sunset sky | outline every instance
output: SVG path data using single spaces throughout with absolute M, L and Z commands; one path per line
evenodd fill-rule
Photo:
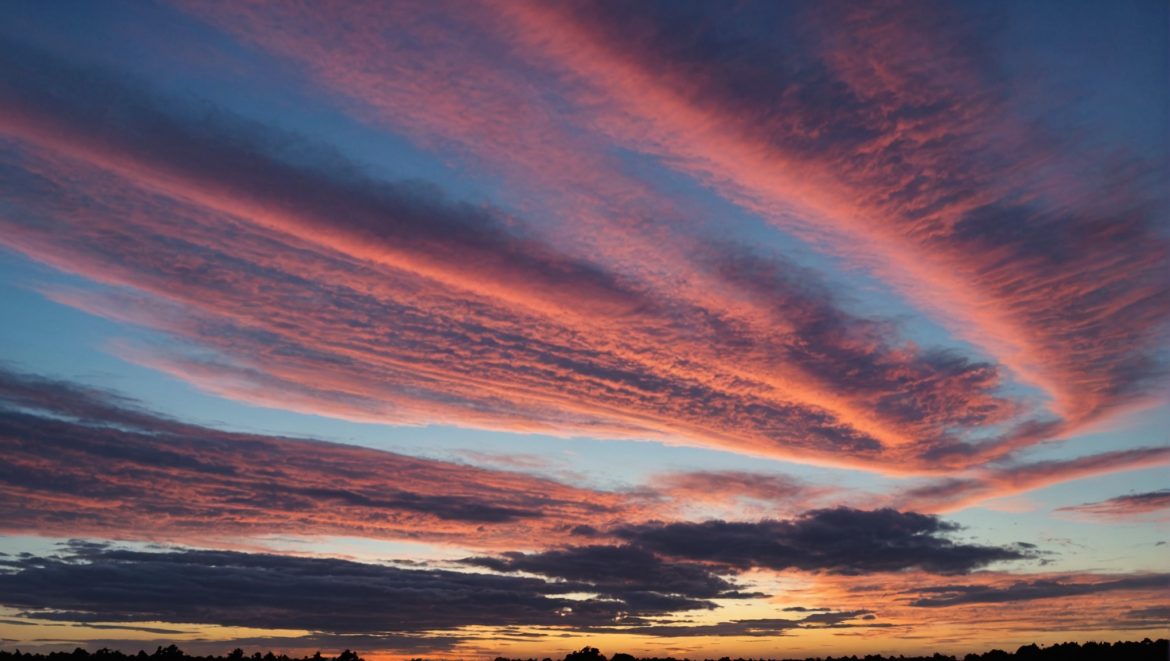
M 1170 8 L 1164 0 L 1103 2 L 571 2 L 483 1 L 5 0 L 0 14 L 0 649 L 147 648 L 175 643 L 189 652 L 359 650 L 367 657 L 557 657 L 588 644 L 605 652 L 701 658 L 1014 650 L 1021 644 L 1167 637 L 1170 596 Z

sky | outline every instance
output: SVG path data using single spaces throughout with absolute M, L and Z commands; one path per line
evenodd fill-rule
M 0 649 L 147 648 L 174 643 L 191 652 L 358 650 L 371 658 L 557 657 L 588 644 L 605 652 L 697 658 L 964 652 L 1058 642 L 1166 637 L 1170 611 L 1170 199 L 1170 9 L 1164 1 L 892 2 L 259 2 L 228 0 L 7 1 L 0 11 Z

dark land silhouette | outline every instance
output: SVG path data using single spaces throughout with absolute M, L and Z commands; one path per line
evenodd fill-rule
M 961 655 L 934 654 L 914 656 L 855 655 L 774 659 L 750 659 L 725 657 L 703 661 L 994 661 L 1009 659 L 1051 661 L 1168 661 L 1170 657 L 1170 641 L 1163 639 L 1153 641 L 1147 638 L 1141 641 L 1062 643 L 1044 647 L 1033 644 L 1018 647 L 1014 652 L 996 649 L 984 652 Z M 311 656 L 297 657 L 256 652 L 250 655 L 238 648 L 225 655 L 215 656 L 188 655 L 175 645 L 159 647 L 150 655 L 143 650 L 130 654 L 105 648 L 92 652 L 79 648 L 69 652 L 32 653 L 0 650 L 0 661 L 142 661 L 365 661 L 358 653 L 347 650 L 336 656 L 326 656 L 318 652 Z M 514 659 L 496 656 L 495 661 L 699 661 L 685 658 L 665 657 L 640 657 L 618 652 L 607 658 L 598 648 L 586 647 L 566 655 L 563 659 L 545 658 Z M 418 657 L 411 661 L 424 661 Z

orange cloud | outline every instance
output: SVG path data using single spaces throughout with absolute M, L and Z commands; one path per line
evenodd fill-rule
M 4 372 L 0 376 L 0 438 L 7 464 L 0 482 L 0 498 L 7 513 L 1 526 L 5 533 L 198 543 L 225 542 L 246 546 L 247 539 L 272 534 L 407 539 L 486 548 L 567 539 L 572 527 L 588 524 L 604 526 L 624 511 L 623 495 L 582 489 L 518 473 L 492 470 L 333 443 L 227 432 L 177 422 L 131 408 L 106 393 Z
M 1148 468 L 1170 464 L 1170 448 L 1157 446 L 1114 451 L 1079 457 L 1067 460 L 1053 460 L 981 469 L 964 476 L 941 480 L 924 486 L 912 488 L 894 497 L 897 506 L 921 511 L 944 512 L 965 508 L 989 499 L 1012 495 L 1061 483 L 1098 475 Z

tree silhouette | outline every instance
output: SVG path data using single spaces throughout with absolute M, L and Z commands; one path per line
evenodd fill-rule
M 1074 642 L 1062 643 L 1044 647 L 1032 644 L 1020 646 L 1014 653 L 996 649 L 981 653 L 970 653 L 959 657 L 941 654 L 914 656 L 885 657 L 880 655 L 866 655 L 864 661 L 953 661 L 957 658 L 967 661 L 1027 660 L 1032 659 L 1043 661 L 1167 661 L 1170 657 L 1170 642 L 1164 639 L 1153 641 L 1147 638 L 1139 642 L 1087 642 L 1083 644 Z M 0 650 L 0 661 L 246 661 L 253 659 L 260 661 L 363 661 L 357 653 L 347 650 L 332 659 L 319 654 L 294 660 L 285 655 L 263 654 L 257 652 L 248 657 L 240 648 L 221 656 L 199 656 L 186 654 L 175 645 L 159 646 L 152 655 L 140 650 L 136 655 L 104 648 L 92 653 L 80 648 L 68 652 L 28 653 Z M 587 646 L 565 656 L 563 661 L 606 661 L 606 657 L 596 648 Z M 681 661 L 673 658 L 636 657 L 617 652 L 609 661 Z M 786 661 L 820 661 L 820 659 L 810 659 Z M 513 661 L 500 656 L 496 661 Z M 718 661 L 734 661 L 724 656 Z M 852 656 L 844 659 L 859 659 Z M 554 661 L 547 658 L 542 661 Z
M 563 661 L 607 661 L 605 656 L 597 648 L 586 646 L 580 650 L 568 653 Z

